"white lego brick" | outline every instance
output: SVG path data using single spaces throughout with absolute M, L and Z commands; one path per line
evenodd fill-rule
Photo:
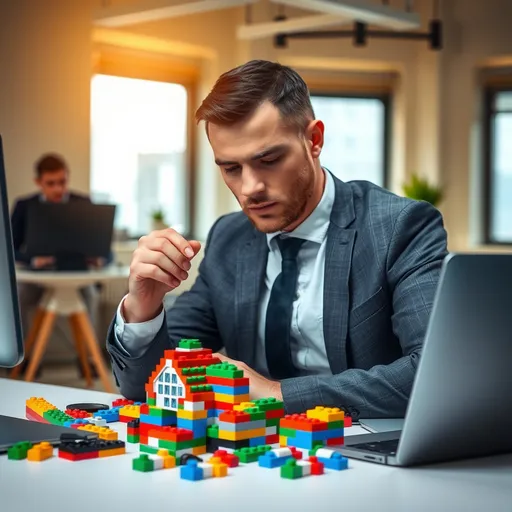
M 193 411 L 193 412 L 197 411 L 201 411 L 205 410 L 205 402 L 197 402 L 185 401 L 183 405 L 184 405 L 184 410 L 189 411 Z
M 270 427 L 266 427 L 266 432 L 265 434 L 266 436 L 273 435 L 277 434 L 277 426 L 274 426 Z
M 148 446 L 155 447 L 155 448 L 159 448 L 159 439 L 154 437 L 148 437 Z
M 284 448 L 278 448 L 270 450 L 277 456 L 275 457 L 284 457 L 291 456 L 292 454 L 292 452 L 290 448 L 282 447 Z
M 159 470 L 164 468 L 164 460 L 163 458 L 159 456 L 154 454 L 150 454 L 149 457 L 153 462 L 154 466 L 154 470 Z
M 323 458 L 331 458 L 332 456 L 335 452 L 336 451 L 328 448 L 320 448 L 316 451 L 315 455 L 316 457 Z
M 311 475 L 311 462 L 303 460 L 298 460 L 297 462 L 297 466 L 301 466 L 302 468 L 303 476 L 306 476 Z
M 208 463 L 198 463 L 198 467 L 202 469 L 203 471 L 203 477 L 204 479 L 213 477 L 213 465 Z
M 99 417 L 90 417 L 86 418 L 88 422 L 94 425 L 101 427 L 107 426 L 107 422 L 105 419 L 98 416 Z

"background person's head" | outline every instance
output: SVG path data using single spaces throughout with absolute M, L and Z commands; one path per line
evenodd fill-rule
M 309 215 L 321 197 L 323 189 L 323 174 L 320 167 L 319 158 L 323 143 L 324 123 L 315 119 L 308 88 L 301 76 L 290 68 L 273 62 L 256 60 L 251 61 L 224 74 L 220 77 L 196 113 L 196 121 L 205 121 L 208 135 L 216 160 L 222 171 L 225 182 L 237 199 L 245 213 L 259 230 L 268 233 L 286 229 L 291 230 Z
M 48 202 L 61 202 L 68 191 L 68 182 L 69 174 L 67 165 L 63 158 L 56 154 L 45 154 L 35 163 L 35 181 L 41 192 Z

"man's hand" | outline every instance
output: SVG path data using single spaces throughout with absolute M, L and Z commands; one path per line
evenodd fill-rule
M 31 267 L 35 269 L 39 269 L 53 265 L 55 262 L 55 258 L 52 256 L 39 256 L 31 259 Z
M 187 279 L 191 265 L 190 261 L 199 251 L 202 245 L 197 241 L 188 241 L 172 228 L 155 231 L 139 240 L 138 248 L 133 253 L 128 284 L 129 293 L 123 303 L 123 315 L 127 323 L 135 323 L 148 321 L 156 317 L 161 309 L 165 294 L 178 287 L 182 281 Z
M 282 401 L 283 397 L 281 391 L 281 386 L 280 382 L 267 379 L 250 368 L 244 362 L 233 360 L 226 356 L 216 352 L 213 356 L 217 357 L 223 361 L 233 364 L 244 371 L 244 376 L 249 378 L 250 382 L 250 398 L 255 399 L 268 398 L 272 397 Z

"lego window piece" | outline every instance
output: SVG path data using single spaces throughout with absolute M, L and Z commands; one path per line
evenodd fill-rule
M 165 382 L 168 383 L 170 382 L 170 374 L 169 372 L 165 372 Z
M 184 387 L 180 386 L 178 388 L 178 396 L 181 397 L 183 396 L 183 388 Z
M 169 407 L 170 405 L 170 401 L 168 397 L 165 397 L 164 400 L 164 407 Z
M 176 373 L 173 372 L 172 375 L 172 384 L 177 384 L 177 377 Z
M 158 392 L 159 394 L 163 394 L 163 386 L 164 385 L 160 384 L 158 386 Z
M 171 408 L 176 409 L 177 407 L 177 402 L 176 398 L 172 398 L 171 404 Z
M 159 382 L 163 382 L 163 374 L 160 374 L 159 379 L 158 377 Z
M 169 395 L 170 393 L 170 386 L 166 385 L 165 388 L 165 395 Z
M 172 396 L 177 396 L 177 388 L 176 386 L 172 386 Z

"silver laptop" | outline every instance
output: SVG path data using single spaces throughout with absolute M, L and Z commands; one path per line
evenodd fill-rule
M 422 353 L 417 371 L 402 430 L 346 438 L 347 445 L 338 450 L 347 457 L 396 466 L 410 466 L 512 452 L 512 254 L 450 254 L 444 262 Z

